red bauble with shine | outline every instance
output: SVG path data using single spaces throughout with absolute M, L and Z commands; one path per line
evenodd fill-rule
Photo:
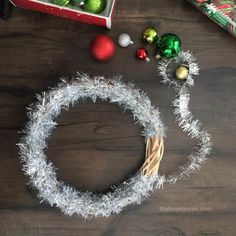
M 148 56 L 148 51 L 144 48 L 140 48 L 136 50 L 136 57 L 141 60 L 150 61 L 149 57 Z
M 99 61 L 106 61 L 110 59 L 111 59 L 115 52 L 115 45 L 112 39 L 109 37 L 105 35 L 98 35 L 92 39 L 90 46 L 90 52 L 93 58 L 94 58 Z

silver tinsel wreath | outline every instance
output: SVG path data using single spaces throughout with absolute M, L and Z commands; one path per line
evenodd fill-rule
M 38 190 L 39 198 L 53 206 L 59 207 L 61 211 L 68 215 L 76 214 L 85 218 L 102 216 L 107 217 L 114 213 L 118 213 L 125 207 L 131 204 L 138 204 L 148 197 L 149 193 L 155 189 L 161 188 L 165 182 L 170 183 L 174 183 L 179 179 L 192 173 L 199 169 L 201 165 L 205 160 L 211 149 L 211 144 L 210 135 L 203 129 L 200 121 L 194 119 L 188 107 L 190 97 L 187 87 L 193 85 L 193 80 L 192 76 L 198 74 L 198 67 L 193 56 L 188 52 L 181 52 L 179 56 L 175 59 L 177 63 L 182 62 L 188 62 L 189 66 L 189 75 L 185 83 L 182 84 L 172 80 L 168 72 L 168 66 L 171 60 L 164 60 L 157 66 L 164 83 L 168 83 L 174 86 L 178 96 L 173 102 L 175 114 L 180 127 L 192 137 L 199 140 L 197 150 L 188 157 L 190 161 L 186 166 L 180 167 L 180 171 L 175 175 L 166 176 L 157 174 L 150 176 L 138 172 L 113 190 L 105 194 L 97 194 L 89 191 L 85 192 L 80 191 L 58 179 L 54 166 L 47 158 L 45 154 L 45 150 L 47 146 L 47 141 L 53 129 L 57 124 L 55 120 L 63 108 L 67 109 L 76 103 L 81 99 L 92 99 L 95 103 L 97 98 L 120 105 L 122 108 L 131 110 L 135 119 L 139 125 L 143 127 L 142 135 L 146 137 L 156 137 L 163 138 L 165 134 L 165 127 L 161 121 L 158 109 L 153 106 L 147 96 L 138 90 L 131 84 L 126 85 L 118 79 L 114 80 L 106 80 L 102 77 L 90 78 L 85 75 L 79 75 L 71 82 L 63 81 L 55 88 L 38 96 L 38 101 L 29 108 L 29 121 L 24 131 L 25 135 L 19 144 L 20 150 L 20 156 L 23 163 L 23 170 L 30 178 L 30 184 Z
M 70 105 L 73 105 L 81 99 L 91 99 L 95 103 L 97 98 L 120 105 L 122 108 L 130 110 L 138 124 L 143 127 L 142 135 L 146 137 L 155 137 L 164 138 L 165 130 L 160 118 L 158 109 L 153 106 L 148 98 L 144 93 L 140 93 L 131 83 L 127 85 L 123 83 L 118 79 L 114 80 L 106 80 L 102 77 L 98 77 L 91 79 L 84 75 L 79 75 L 71 83 L 64 81 L 55 88 L 38 96 L 38 102 L 32 105 L 29 109 L 29 121 L 24 131 L 25 135 L 19 144 L 21 159 L 23 163 L 23 170 L 30 178 L 30 184 L 38 190 L 39 198 L 53 206 L 57 206 L 66 214 L 70 215 L 77 214 L 85 218 L 103 216 L 107 217 L 112 213 L 118 213 L 126 206 L 133 203 L 140 203 L 155 188 L 160 188 L 164 181 L 164 177 L 157 174 L 150 176 L 143 175 L 139 172 L 128 179 L 112 191 L 105 194 L 97 194 L 89 191 L 82 192 L 66 184 L 57 178 L 56 171 L 52 163 L 47 158 L 44 151 L 47 146 L 46 140 L 50 135 L 52 130 L 56 125 L 56 119 L 63 108 L 68 109 Z

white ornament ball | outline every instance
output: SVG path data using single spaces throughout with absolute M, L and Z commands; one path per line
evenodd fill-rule
M 129 46 L 133 44 L 134 44 L 129 35 L 125 33 L 123 33 L 119 35 L 118 39 L 118 43 L 121 47 L 125 47 L 124 48 Z

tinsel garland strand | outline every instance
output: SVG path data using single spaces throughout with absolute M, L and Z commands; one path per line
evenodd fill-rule
M 164 59 L 159 63 L 157 68 L 162 78 L 162 83 L 172 85 L 174 88 L 177 95 L 177 98 L 173 100 L 172 105 L 173 103 L 174 108 L 173 112 L 175 116 L 180 128 L 192 138 L 198 140 L 198 144 L 195 149 L 196 151 L 188 156 L 189 162 L 186 166 L 179 167 L 180 171 L 176 175 L 170 176 L 166 179 L 166 182 L 171 183 L 175 183 L 177 180 L 189 175 L 199 170 L 202 164 L 206 160 L 206 156 L 210 154 L 212 145 L 210 136 L 208 132 L 202 128 L 202 124 L 199 120 L 194 118 L 189 108 L 190 95 L 187 87 L 192 87 L 194 84 L 193 76 L 198 75 L 199 73 L 199 68 L 195 58 L 193 56 L 189 51 L 185 52 L 181 51 L 179 55 L 175 58 L 171 60 Z M 178 64 L 182 64 L 187 63 L 189 68 L 189 73 L 187 78 L 185 82 L 179 81 L 172 78 L 171 74 L 173 74 L 168 71 L 168 67 L 172 61 Z

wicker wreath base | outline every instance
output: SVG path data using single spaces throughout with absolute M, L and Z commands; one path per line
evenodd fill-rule
M 158 173 L 159 168 L 164 152 L 164 140 L 156 137 L 152 138 L 148 137 L 146 141 L 146 148 L 145 161 L 143 165 L 140 170 L 143 175 L 156 175 L 156 173 Z
M 29 121 L 25 130 L 25 135 L 19 144 L 21 159 L 23 163 L 23 169 L 30 179 L 30 184 L 38 190 L 39 198 L 53 206 L 57 206 L 66 214 L 71 215 L 76 214 L 86 218 L 101 216 L 108 216 L 113 213 L 118 213 L 126 206 L 130 204 L 139 203 L 149 195 L 149 192 L 156 188 L 160 188 L 164 182 L 163 177 L 159 176 L 158 171 L 164 150 L 164 144 L 163 140 L 165 129 L 160 118 L 158 109 L 153 106 L 147 96 L 135 89 L 132 84 L 127 85 L 123 83 L 118 79 L 114 80 L 106 80 L 102 77 L 91 79 L 84 75 L 79 75 L 76 79 L 69 83 L 64 81 L 55 88 L 46 93 L 38 96 L 38 102 L 32 105 L 29 109 Z M 136 121 L 143 129 L 142 133 L 146 140 L 146 152 L 144 164 L 137 173 L 129 178 L 120 185 L 105 194 L 97 194 L 89 191 L 85 192 L 81 192 L 73 187 L 67 185 L 62 181 L 58 179 L 54 166 L 47 158 L 45 152 L 47 145 L 46 141 L 50 136 L 52 129 L 56 127 L 56 118 L 61 112 L 62 108 L 68 109 L 70 105 L 73 105 L 80 100 L 89 98 L 95 102 L 97 98 L 117 104 L 123 108 L 131 111 Z

